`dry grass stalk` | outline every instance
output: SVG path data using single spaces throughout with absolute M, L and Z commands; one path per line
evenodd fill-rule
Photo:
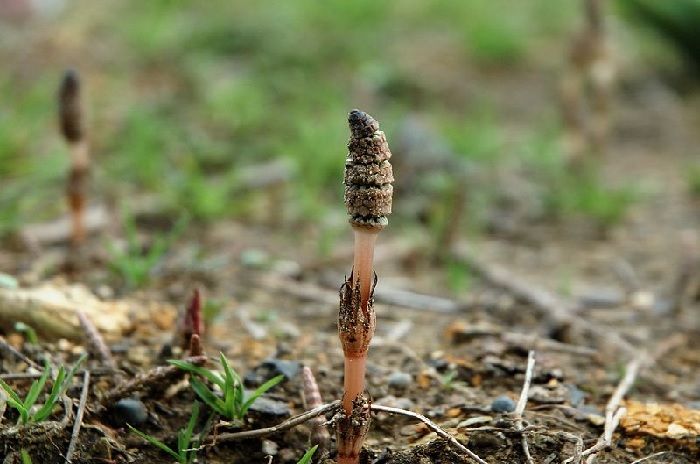
M 567 66 L 561 84 L 562 115 L 565 127 L 565 141 L 570 163 L 574 165 L 580 165 L 587 150 L 599 154 L 604 151 L 609 128 L 609 120 L 611 93 L 614 81 L 614 63 L 605 26 L 603 6 L 604 0 L 582 0 L 585 22 L 581 31 L 576 35 L 570 48 Z M 590 94 L 586 94 L 586 87 L 590 88 Z
M 100 399 L 100 407 L 107 407 L 128 396 L 136 392 L 140 392 L 145 395 L 155 391 L 162 391 L 164 387 L 175 383 L 187 375 L 185 371 L 176 366 L 171 365 L 169 366 L 159 366 L 136 376 L 128 381 L 119 385 L 108 392 Z M 204 365 L 207 361 L 206 355 L 186 358 L 185 357 L 184 361 L 200 366 Z
M 67 198 L 71 215 L 72 227 L 71 241 L 77 245 L 84 241 L 86 234 L 84 215 L 87 201 L 87 182 L 90 164 L 88 143 L 85 129 L 81 95 L 81 87 L 79 74 L 74 70 L 67 70 L 62 79 L 59 90 L 59 123 L 61 132 L 69 147 L 71 159 L 70 170 L 67 183 Z
M 521 445 L 527 460 L 528 464 L 535 464 L 529 450 L 529 447 L 526 436 L 524 432 L 523 415 L 527 402 L 530 388 L 534 371 L 535 361 L 535 351 L 529 351 L 528 356 L 528 361 L 523 386 L 521 392 L 514 414 L 516 421 L 516 427 L 518 431 L 522 432 L 521 439 Z
M 359 453 L 370 424 L 369 399 L 364 393 L 367 350 L 374 333 L 376 321 L 373 294 L 376 278 L 373 268 L 374 247 L 378 233 L 388 224 L 387 215 L 391 213 L 393 172 L 389 159 L 391 155 L 385 135 L 379 128 L 378 122 L 368 114 L 358 110 L 352 110 L 348 118 L 351 135 L 348 145 L 349 152 L 345 167 L 345 202 L 354 234 L 354 256 L 352 273 L 340 289 L 339 334 L 345 357 L 345 368 L 343 405 L 344 415 L 337 420 L 338 462 L 349 464 L 359 462 Z
M 117 368 L 115 361 L 110 350 L 99 332 L 89 317 L 82 311 L 76 311 L 81 326 L 85 334 L 86 340 L 89 348 L 93 353 L 98 355 L 106 367 L 112 370 L 116 370 Z

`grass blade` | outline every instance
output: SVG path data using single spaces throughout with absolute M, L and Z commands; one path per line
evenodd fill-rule
M 10 400 L 18 404 L 23 407 L 23 402 L 16 392 L 7 384 L 4 380 L 0 379 L 0 387 L 7 393 L 8 397 L 8 403 Z M 15 407 L 12 403 L 13 407 Z
M 213 410 L 222 415 L 226 416 L 225 403 L 210 390 L 208 388 L 205 384 L 195 378 L 191 378 L 190 383 L 194 391 L 199 397 L 203 401 Z
M 48 361 L 45 362 L 44 370 L 40 378 L 33 382 L 23 404 L 26 410 L 30 410 L 37 400 L 47 381 L 50 373 L 50 367 Z
M 223 368 L 225 376 L 224 397 L 225 407 L 229 417 L 234 416 L 240 418 L 238 413 L 240 410 L 240 400 L 237 394 L 237 387 L 240 388 L 240 380 L 236 373 L 231 368 L 226 358 L 223 353 L 220 353 L 220 361 Z
M 75 373 L 84 360 L 88 357 L 84 352 L 71 368 L 67 373 L 63 366 L 60 366 L 59 371 L 52 387 L 52 389 L 44 405 L 32 416 L 31 421 L 38 422 L 45 420 L 52 412 L 54 406 L 60 396 L 63 395 L 69 386 Z
M 284 375 L 279 375 L 269 380 L 255 390 L 246 400 L 243 405 L 242 410 L 242 415 L 246 414 L 250 406 L 262 395 L 270 389 L 278 384 L 284 379 Z
M 298 464 L 310 464 L 312 458 L 318 447 L 318 444 L 307 450 L 307 451 L 297 463 Z
M 175 458 L 178 462 L 182 462 L 179 455 L 164 443 L 157 439 L 140 431 L 129 424 L 127 424 L 128 428 L 134 433 L 149 443 L 167 453 L 171 456 Z
M 187 462 L 188 451 L 186 451 L 190 446 L 195 426 L 199 417 L 200 403 L 194 402 L 192 409 L 191 416 L 185 429 L 178 432 L 178 453 L 180 456 L 181 462 Z
M 65 380 L 66 372 L 63 366 L 60 366 L 56 379 L 55 379 L 50 393 L 43 405 L 31 418 L 33 422 L 41 422 L 50 416 L 53 410 L 53 408 L 60 395 Z
M 182 370 L 197 375 L 206 379 L 217 385 L 221 388 L 224 389 L 225 384 L 224 380 L 220 376 L 213 372 L 205 368 L 200 367 L 188 362 L 179 360 L 169 360 L 168 363 L 177 367 Z
M 24 449 L 23 448 L 20 452 L 22 463 L 23 464 L 32 464 L 32 460 L 28 452 Z
M 4 381 L 0 378 L 0 387 L 7 393 L 6 400 L 9 404 L 19 412 L 20 416 L 20 422 L 25 424 L 28 420 L 28 410 L 24 406 L 23 402 L 14 390 Z

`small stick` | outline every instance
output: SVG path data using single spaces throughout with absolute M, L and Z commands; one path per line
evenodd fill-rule
M 84 312 L 79 310 L 76 313 L 82 328 L 86 336 L 87 341 L 93 351 L 98 354 L 102 362 L 109 368 L 113 370 L 117 369 L 115 361 L 103 338 L 89 317 Z
M 603 434 L 593 446 L 583 451 L 581 455 L 583 457 L 589 456 L 585 463 L 590 464 L 595 462 L 597 453 L 608 448 L 612 445 L 612 436 L 614 432 L 619 424 L 621 418 L 625 415 L 626 411 L 625 407 L 620 407 L 620 403 L 635 381 L 642 361 L 646 355 L 640 355 L 631 361 L 626 367 L 625 375 L 618 385 L 606 406 L 604 430 Z
M 20 352 L 7 342 L 4 337 L 0 336 L 0 350 L 4 351 L 13 355 L 23 362 L 36 369 L 40 370 L 42 369 L 39 365 L 29 358 Z
M 8 381 L 33 380 L 41 377 L 43 372 L 37 372 L 35 373 L 16 373 L 0 374 L 0 379 Z M 91 370 L 91 377 L 113 376 L 115 371 L 111 370 L 107 370 L 103 368 L 98 368 L 100 369 Z M 85 370 L 78 370 L 75 374 L 84 374 Z
M 101 399 L 99 404 L 100 408 L 106 408 L 121 399 L 128 396 L 136 391 L 146 392 L 152 390 L 163 389 L 163 385 L 170 385 L 180 378 L 184 377 L 187 373 L 178 367 L 170 365 L 171 366 L 158 366 L 144 373 L 138 375 L 132 379 L 112 389 Z M 193 357 L 185 358 L 184 361 L 200 366 L 207 362 L 207 358 L 204 356 Z
M 514 412 L 514 416 L 516 420 L 516 429 L 521 432 L 523 431 L 523 422 L 522 418 L 527 402 L 535 364 L 535 351 L 529 351 L 528 355 L 528 359 L 524 382 L 519 399 Z M 535 464 L 529 450 L 529 446 L 525 434 L 522 432 L 521 441 L 523 451 L 527 459 L 528 464 Z
M 71 464 L 71 459 L 75 449 L 82 424 L 86 404 L 89 391 L 90 375 L 90 371 L 85 370 L 83 378 L 83 386 L 80 397 L 78 410 L 76 414 L 70 442 L 65 458 L 65 463 Z
M 661 456 L 667 454 L 675 454 L 671 451 L 660 451 L 645 457 L 636 460 L 630 463 L 631 464 L 638 464 L 646 461 L 653 458 Z
M 581 437 L 567 432 L 559 432 L 559 435 L 574 443 L 575 447 L 573 456 L 564 461 L 563 464 L 579 464 L 582 458 L 583 446 L 583 441 Z
M 331 403 L 326 404 L 288 419 L 274 426 L 253 430 L 220 434 L 209 443 L 203 446 L 212 446 L 220 442 L 228 442 L 251 438 L 261 437 L 287 430 L 317 417 L 328 413 L 337 411 L 341 405 L 340 399 Z
M 374 411 L 406 416 L 413 418 L 422 422 L 429 428 L 443 438 L 447 440 L 454 446 L 467 455 L 472 459 L 480 464 L 488 464 L 477 455 L 462 444 L 455 438 L 425 416 L 408 410 L 373 404 L 371 409 Z

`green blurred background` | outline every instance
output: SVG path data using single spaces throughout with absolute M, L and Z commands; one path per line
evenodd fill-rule
M 292 177 L 275 204 L 287 227 L 310 221 L 327 221 L 329 229 L 344 227 L 341 180 L 347 138 L 346 113 L 357 106 L 379 119 L 398 160 L 417 120 L 451 157 L 446 170 L 429 155 L 403 170 L 418 179 L 396 187 L 433 204 L 431 208 L 405 206 L 397 209 L 398 221 L 439 224 L 449 212 L 443 207 L 467 178 L 479 187 L 469 191 L 468 228 L 482 230 L 485 216 L 511 185 L 498 177 L 499 168 L 516 165 L 533 176 L 543 217 L 581 214 L 610 227 L 620 220 L 636 195 L 621 179 L 609 185 L 596 177 L 573 180 L 563 167 L 556 90 L 571 39 L 583 22 L 579 0 L 403 0 L 389 1 L 361 0 L 227 1 L 187 2 L 170 0 L 38 1 L 3 0 L 0 41 L 0 233 L 11 232 L 23 224 L 56 218 L 65 213 L 63 193 L 69 154 L 57 131 L 55 97 L 62 71 L 70 66 L 81 73 L 86 93 L 90 139 L 94 158 L 93 201 L 130 205 L 149 197 L 175 218 L 184 213 L 203 225 L 222 218 L 258 221 L 260 208 L 270 208 L 257 191 L 240 186 L 245 168 L 283 159 Z M 625 23 L 618 5 L 606 4 L 612 40 L 619 52 L 622 76 L 663 71 L 683 76 L 682 54 L 677 54 L 652 31 Z M 34 13 L 21 13 L 26 5 L 34 5 Z

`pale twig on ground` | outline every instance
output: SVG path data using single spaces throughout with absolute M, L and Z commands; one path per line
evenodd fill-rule
M 141 392 L 144 394 L 152 390 L 162 390 L 163 385 L 171 385 L 175 383 L 186 376 L 187 372 L 174 365 L 167 366 L 158 366 L 148 371 L 138 375 L 129 380 L 118 385 L 103 396 L 99 402 L 98 410 L 109 407 L 117 401 L 128 396 L 137 391 Z M 183 361 L 200 366 L 204 365 L 207 361 L 206 356 L 191 357 L 184 358 Z
M 43 374 L 43 372 L 37 372 L 33 373 L 16 373 L 0 374 L 0 379 L 7 381 L 12 381 L 31 380 L 40 378 Z M 91 370 L 91 377 L 114 376 L 114 370 L 103 370 Z M 78 370 L 75 375 L 81 375 L 85 373 L 85 370 Z
M 71 463 L 71 459 L 76 447 L 79 434 L 81 428 L 89 391 L 90 377 L 90 371 L 85 371 L 83 378 L 83 386 L 80 397 L 78 409 L 75 418 L 71 438 L 67 452 L 65 456 L 65 462 L 69 464 Z
M 103 338 L 89 317 L 84 312 L 80 310 L 76 312 L 81 326 L 85 334 L 87 342 L 94 352 L 99 355 L 102 362 L 109 368 L 116 371 L 116 364 L 110 350 L 105 343 Z
M 527 404 L 528 396 L 534 370 L 535 362 L 535 351 L 529 351 L 528 356 L 527 368 L 526 368 L 524 381 L 520 396 L 514 412 L 514 416 L 516 421 L 516 429 L 521 432 L 523 431 L 523 414 Z M 525 433 L 522 433 L 521 438 L 521 444 L 528 463 L 529 464 L 535 464 L 529 450 L 529 447 Z
M 331 403 L 326 404 L 286 420 L 274 426 L 259 429 L 228 433 L 224 433 L 219 435 L 211 442 L 203 446 L 212 446 L 221 442 L 226 442 L 265 436 L 277 433 L 294 427 L 321 415 L 337 411 L 341 403 L 339 399 Z
M 620 403 L 635 381 L 642 362 L 646 357 L 643 353 L 627 364 L 624 376 L 616 388 L 607 405 L 605 411 L 605 421 L 603 434 L 593 446 L 583 451 L 580 457 L 588 457 L 585 463 L 590 464 L 595 462 L 597 453 L 608 448 L 612 445 L 612 436 L 622 418 L 626 412 L 625 407 L 620 407 Z
M 467 455 L 467 456 L 480 464 L 487 464 L 487 463 L 439 426 L 423 415 L 407 410 L 373 404 L 371 408 L 375 412 L 383 412 L 391 414 L 401 415 L 413 418 L 423 423 L 432 430 L 439 436 L 445 439 L 454 446 Z
M 575 447 L 573 456 L 564 461 L 563 464 L 579 464 L 582 458 L 583 446 L 583 441 L 581 437 L 567 432 L 559 432 L 559 435 L 572 442 L 573 442 Z
M 675 454 L 671 451 L 661 451 L 652 454 L 648 456 L 638 459 L 630 463 L 631 464 L 639 464 L 647 461 L 650 459 L 664 455 L 669 454 Z
M 40 366 L 32 360 L 20 352 L 7 342 L 4 337 L 0 336 L 0 350 L 5 351 L 9 353 L 30 366 L 36 369 L 41 370 Z

